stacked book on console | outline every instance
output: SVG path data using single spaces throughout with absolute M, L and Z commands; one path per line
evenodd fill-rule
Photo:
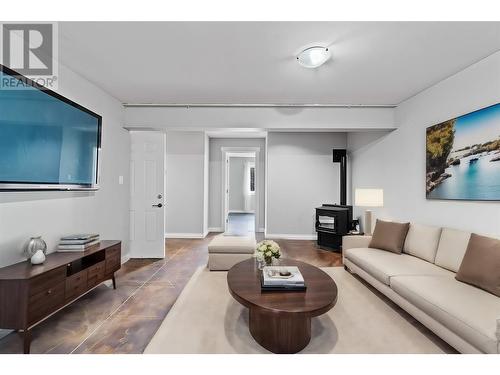
M 59 243 L 58 247 L 58 251 L 64 252 L 79 251 L 84 251 L 93 246 L 99 243 L 99 234 L 77 234 L 79 235 L 74 235 L 62 237 Z
M 306 290 L 304 279 L 297 266 L 265 266 L 262 271 L 261 286 L 262 290 L 270 290 L 274 291 L 285 290 L 302 291 Z

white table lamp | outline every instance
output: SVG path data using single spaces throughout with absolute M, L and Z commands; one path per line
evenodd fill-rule
M 383 189 L 355 189 L 355 205 L 362 207 L 383 207 Z M 364 230 L 365 234 L 370 235 L 372 234 L 372 210 L 365 210 L 364 226 Z

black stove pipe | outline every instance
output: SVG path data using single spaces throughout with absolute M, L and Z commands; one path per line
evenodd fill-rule
M 340 163 L 340 205 L 347 205 L 347 154 L 345 149 L 333 149 L 333 163 Z

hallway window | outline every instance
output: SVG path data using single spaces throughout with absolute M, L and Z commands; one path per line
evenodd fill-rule
M 249 171 L 249 192 L 254 194 L 255 192 L 255 166 L 250 166 Z

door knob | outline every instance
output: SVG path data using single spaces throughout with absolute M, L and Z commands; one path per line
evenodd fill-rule
M 162 203 L 157 203 L 159 204 L 153 204 L 152 207 L 158 207 L 159 208 L 163 207 Z

